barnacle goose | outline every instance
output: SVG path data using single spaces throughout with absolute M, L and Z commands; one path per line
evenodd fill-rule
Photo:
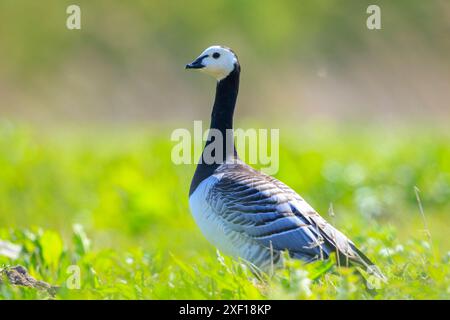
M 293 190 L 280 181 L 252 168 L 240 160 L 234 147 L 234 137 L 228 134 L 233 127 L 233 116 L 239 88 L 240 66 L 237 56 L 231 49 L 221 46 L 211 46 L 190 64 L 186 65 L 186 69 L 197 69 L 216 78 L 217 82 L 216 93 L 211 118 L 210 128 L 221 131 L 223 147 L 222 158 L 214 163 L 205 160 L 205 149 L 198 164 L 190 186 L 189 199 L 190 207 L 195 220 L 205 237 L 220 250 L 229 255 L 241 258 L 249 262 L 257 269 L 268 272 L 270 267 L 282 265 L 282 252 L 287 251 L 291 257 L 307 262 L 328 258 L 333 252 L 337 252 L 337 259 L 341 265 L 355 264 L 364 268 L 369 272 L 384 280 L 384 276 L 366 256 L 342 233 L 329 224 L 301 197 Z M 214 141 L 211 135 L 206 142 L 205 148 Z M 233 148 L 226 148 L 230 142 Z

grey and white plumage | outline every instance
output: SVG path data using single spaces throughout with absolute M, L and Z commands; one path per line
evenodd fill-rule
M 292 257 L 307 262 L 328 258 L 333 252 L 337 253 L 338 259 L 342 265 L 354 264 L 359 265 L 383 279 L 384 277 L 369 259 L 343 234 L 331 225 L 322 217 L 301 197 L 292 189 L 277 179 L 254 169 L 241 161 L 235 150 L 230 154 L 225 154 L 221 164 L 199 164 L 192 182 L 189 201 L 192 213 L 196 222 L 207 239 L 224 253 L 249 261 L 261 270 L 268 271 L 272 266 L 281 264 L 281 252 L 286 251 Z M 231 71 L 228 63 L 221 63 L 229 69 L 219 70 L 216 64 L 211 73 L 218 81 L 211 122 L 211 127 L 220 130 L 232 129 L 232 118 L 238 90 L 240 66 L 234 53 L 226 48 L 214 46 L 204 51 L 192 65 L 208 73 L 208 63 L 201 63 L 205 56 L 209 57 L 220 48 L 220 55 L 235 63 Z M 215 60 L 209 60 L 212 64 Z
M 280 255 L 281 251 L 287 251 L 291 257 L 308 262 L 320 259 L 326 259 L 334 252 L 339 253 L 341 264 L 348 265 L 349 261 L 368 268 L 373 264 L 355 247 L 354 243 L 338 230 L 325 221 L 308 203 L 293 190 L 280 181 L 252 168 L 241 161 L 237 160 L 232 163 L 225 163 L 217 168 L 212 176 L 204 180 L 190 198 L 190 205 L 195 219 L 201 230 L 208 240 L 227 254 L 245 259 L 264 271 L 268 270 L 273 264 L 277 265 L 280 261 Z

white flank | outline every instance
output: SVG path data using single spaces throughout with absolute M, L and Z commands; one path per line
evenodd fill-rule
M 237 253 L 231 244 L 230 240 L 225 233 L 225 225 L 223 221 L 212 209 L 206 199 L 210 190 L 220 179 L 219 177 L 212 175 L 200 183 L 192 195 L 190 196 L 189 201 L 192 214 L 201 231 L 208 241 L 209 241 L 220 250 L 229 255 L 236 256 Z
M 259 245 L 244 235 L 232 230 L 227 226 L 227 222 L 223 219 L 212 209 L 207 200 L 208 193 L 211 189 L 221 178 L 223 174 L 215 174 L 201 182 L 189 199 L 191 211 L 194 218 L 201 231 L 207 240 L 225 254 L 232 256 L 236 258 L 238 257 L 251 262 L 255 263 L 254 259 L 258 257 L 262 252 L 263 247 Z

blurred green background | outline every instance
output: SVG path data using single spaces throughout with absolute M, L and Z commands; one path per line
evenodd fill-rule
M 60 261 L 61 265 L 82 261 L 82 253 L 69 254 L 79 241 L 72 244 L 73 224 L 83 225 L 98 255 L 83 257 L 87 272 L 109 284 L 99 298 L 259 298 L 250 282 L 244 289 L 229 284 L 214 262 L 214 248 L 204 240 L 188 211 L 188 189 L 195 165 L 174 165 L 171 160 L 171 131 L 180 127 L 192 129 L 194 120 L 208 120 L 215 86 L 213 79 L 184 70 L 184 65 L 213 43 L 227 45 L 237 51 L 242 67 L 241 86 L 236 115 L 239 128 L 280 128 L 280 170 L 276 176 L 299 192 L 309 203 L 362 246 L 396 282 L 381 298 L 449 298 L 450 290 L 448 270 L 450 243 L 447 233 L 450 222 L 450 58 L 450 1 L 418 0 L 373 1 L 357 0 L 285 1 L 227 0 L 211 1 L 124 1 L 0 0 L 0 238 L 23 245 L 28 256 L 15 260 L 0 260 L 4 264 L 24 263 L 34 276 L 59 284 L 66 274 L 50 266 Z M 198 282 L 184 283 L 175 291 L 171 285 L 184 277 L 187 267 L 171 260 L 171 254 L 193 265 L 203 284 L 216 283 L 218 290 L 197 291 Z M 82 13 L 82 30 L 66 30 L 66 6 L 78 3 Z M 338 285 L 320 285 L 312 296 L 316 298 L 363 298 L 362 292 L 339 296 Z M 368 4 L 379 4 L 382 16 L 382 30 L 371 31 L 366 28 Z M 429 245 L 442 254 L 435 264 L 407 267 Z M 42 253 L 55 248 L 41 244 L 42 229 L 65 244 L 48 263 Z M 423 222 L 414 188 L 418 187 L 428 226 Z M 156 268 L 145 254 L 158 257 Z M 144 279 L 132 291 L 137 274 Z M 198 271 L 195 263 L 207 263 L 207 267 Z M 392 250 L 401 256 L 396 260 L 388 255 Z M 29 297 L 8 293 L 2 292 L 5 297 Z M 431 234 L 431 242 L 423 231 L 427 226 Z M 394 251 L 403 244 L 408 252 Z M 145 278 L 142 269 L 154 272 Z M 166 276 L 153 279 L 159 271 Z M 331 204 L 336 215 L 328 214 Z M 97 284 L 85 288 L 102 288 Z M 297 292 L 292 297 L 305 297 Z
M 21 116 L 39 122 L 52 120 L 100 122 L 142 122 L 202 119 L 208 114 L 213 85 L 211 79 L 186 72 L 182 68 L 210 44 L 222 44 L 232 47 L 238 54 L 243 68 L 242 85 L 238 116 L 253 118 L 258 111 L 258 119 L 277 119 L 285 123 L 287 112 L 292 123 L 316 116 L 338 119 L 364 119 L 386 121 L 396 119 L 434 122 L 438 119 L 445 123 L 449 116 L 450 68 L 449 55 L 450 6 L 447 0 L 405 0 L 383 1 L 347 0 L 260 1 L 254 0 L 178 1 L 122 1 L 106 0 L 84 1 L 63 1 L 1 0 L 0 5 L 0 77 L 1 111 L 3 115 Z M 66 6 L 79 3 L 82 11 L 82 30 L 66 30 Z M 368 4 L 377 4 L 381 7 L 382 30 L 368 30 L 366 26 Z

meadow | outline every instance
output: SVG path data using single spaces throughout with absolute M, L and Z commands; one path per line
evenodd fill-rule
M 242 261 L 234 261 L 218 252 L 202 236 L 189 212 L 188 189 L 195 165 L 174 165 L 170 159 L 171 149 L 170 132 L 177 126 L 116 126 L 40 128 L 19 122 L 1 121 L 0 129 L 0 241 L 20 245 L 20 253 L 15 257 L 0 251 L 0 268 L 3 274 L 10 266 L 23 265 L 34 278 L 60 287 L 54 297 L 44 290 L 11 285 L 6 282 L 0 285 L 1 299 L 334 299 L 450 299 L 450 240 L 448 236 L 450 216 L 450 136 L 445 128 L 417 125 L 382 126 L 376 125 L 340 125 L 324 122 L 306 122 L 300 128 L 287 125 L 280 130 L 280 169 L 276 176 L 297 191 L 322 215 L 354 240 L 365 253 L 378 264 L 389 280 L 374 290 L 368 291 L 362 279 L 355 275 L 353 268 L 335 268 L 332 262 L 319 262 L 306 265 L 288 259 L 285 269 L 258 280 Z M 67 282 L 75 265 L 79 270 L 79 289 L 67 288 Z

